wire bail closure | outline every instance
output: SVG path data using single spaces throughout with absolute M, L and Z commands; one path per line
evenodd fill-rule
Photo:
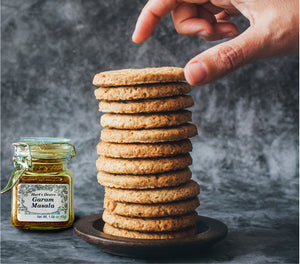
M 1 194 L 3 194 L 7 192 L 12 189 L 21 177 L 26 170 L 31 170 L 32 168 L 32 161 L 31 146 L 35 146 L 36 144 L 35 142 L 27 143 L 22 142 L 18 143 L 14 143 L 15 150 L 20 146 L 24 148 L 26 155 L 16 155 L 16 151 L 13 159 L 14 163 L 14 169 L 12 173 L 6 186 L 1 190 Z M 57 144 L 61 143 L 69 146 L 72 147 L 71 154 L 65 157 L 64 158 L 69 160 L 76 156 L 76 150 L 74 145 L 67 142 L 57 142 L 53 141 L 51 142 L 47 142 L 47 144 Z M 16 174 L 19 169 L 20 171 L 18 175 L 16 175 Z
M 21 177 L 25 171 L 26 170 L 31 168 L 32 164 L 32 159 L 31 154 L 30 145 L 25 143 L 20 143 L 26 148 L 27 148 L 28 153 L 28 157 L 22 157 L 14 156 L 14 169 L 6 186 L 1 190 L 1 194 L 3 194 L 11 190 Z M 15 176 L 15 174 L 19 169 L 21 169 L 14 182 L 13 179 Z M 17 144 L 12 144 L 16 147 Z M 29 163 L 28 161 L 29 159 Z

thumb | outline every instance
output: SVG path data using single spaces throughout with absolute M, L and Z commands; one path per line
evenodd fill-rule
M 256 35 L 252 28 L 248 28 L 244 33 L 233 39 L 215 46 L 201 53 L 189 61 L 185 67 L 185 76 L 187 81 L 192 85 L 202 85 L 216 80 L 226 75 L 245 64 L 259 58 L 259 54 L 263 54 L 263 41 L 258 37 Z

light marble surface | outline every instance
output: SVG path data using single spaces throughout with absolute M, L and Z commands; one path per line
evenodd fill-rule
M 69 164 L 75 175 L 75 209 L 77 218 L 99 212 L 102 206 L 103 188 L 97 184 L 95 162 L 97 158 L 96 149 L 100 134 L 98 104 L 93 95 L 92 79 L 94 74 L 104 70 L 168 65 L 181 66 L 198 53 L 218 43 L 208 43 L 196 37 L 181 36 L 176 33 L 169 16 L 164 19 L 147 43 L 138 45 L 131 42 L 131 34 L 144 1 L 119 1 L 31 0 L 3 0 L 1 8 L 2 15 L 1 106 L 1 186 L 4 187 L 13 168 L 11 144 L 26 136 L 69 137 L 77 148 L 78 156 Z M 299 163 L 298 140 L 299 117 L 298 86 L 298 57 L 287 57 L 270 59 L 249 64 L 220 80 L 201 87 L 194 87 L 192 93 L 196 105 L 192 106 L 193 121 L 198 127 L 199 135 L 192 139 L 194 149 L 192 153 L 194 163 L 191 167 L 194 179 L 200 183 L 201 187 L 199 214 L 219 219 L 228 225 L 229 231 L 227 238 L 208 252 L 191 259 L 187 256 L 183 259 L 169 259 L 164 262 L 235 263 L 298 263 L 298 177 Z M 100 251 L 77 237 L 72 229 L 55 232 L 37 232 L 17 230 L 10 225 L 10 193 L 1 196 L 1 263 L 86 263 L 161 262 L 163 260 L 145 260 L 115 257 Z M 236 19 L 241 30 L 248 27 L 247 21 Z

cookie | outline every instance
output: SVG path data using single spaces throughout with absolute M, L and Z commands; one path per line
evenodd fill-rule
M 167 127 L 180 125 L 191 121 L 192 112 L 186 110 L 182 110 L 177 112 L 159 113 L 153 114 L 105 114 L 101 116 L 101 123 L 102 127 L 107 127 L 121 129 L 145 129 L 161 127 Z
M 175 67 L 152 67 L 154 68 L 130 69 L 125 69 L 109 71 L 102 72 L 95 75 L 93 80 L 93 84 L 97 86 L 108 87 L 113 86 L 134 85 L 148 83 L 177 82 L 185 80 L 183 68 Z
M 108 173 L 101 171 L 98 172 L 97 177 L 98 182 L 102 185 L 115 188 L 132 189 L 144 189 L 159 188 L 164 187 L 177 186 L 186 182 L 191 178 L 192 174 L 189 168 L 185 168 L 185 169 L 158 174 L 142 175 L 114 174 Z
M 175 202 L 168 203 L 148 204 L 142 204 L 128 203 L 118 202 L 105 197 L 103 205 L 106 210 L 114 214 L 125 216 L 134 217 L 165 217 L 170 216 L 183 215 L 194 211 L 199 205 L 199 201 L 197 197 L 191 199 Z
M 183 155 L 172 157 L 161 158 L 141 159 L 131 159 L 113 158 L 109 158 L 101 156 L 97 159 L 96 164 L 98 171 L 102 171 L 110 173 L 121 174 L 154 174 L 161 173 L 173 170 L 179 170 L 184 168 L 192 164 L 192 159 L 189 153 Z
M 195 211 L 181 216 L 177 216 L 156 218 L 147 218 L 129 217 L 117 215 L 110 212 L 105 209 L 102 216 L 103 221 L 117 228 L 131 230 L 135 231 L 158 232 L 170 231 L 183 229 L 195 225 L 198 217 L 197 213 Z
M 106 128 L 101 131 L 101 140 L 105 142 L 118 143 L 151 143 L 173 141 L 178 141 L 193 137 L 197 135 L 197 127 L 193 124 L 188 123 L 176 127 L 162 128 L 147 129 L 139 130 L 126 130 L 122 129 Z
M 116 228 L 106 223 L 105 223 L 103 228 L 103 232 L 110 235 L 128 238 L 141 239 L 171 239 L 189 237 L 195 235 L 197 231 L 197 228 L 198 227 L 194 226 L 181 230 L 174 231 L 170 232 L 148 232 L 132 231 L 124 229 Z
M 156 189 L 133 190 L 127 189 L 119 189 L 115 188 L 105 187 L 105 197 L 112 200 L 121 202 L 134 203 L 145 204 L 162 203 L 166 203 L 178 201 L 188 199 L 197 196 L 200 192 L 200 187 L 194 180 L 189 180 L 188 182 L 179 186 Z
M 176 111 L 193 106 L 194 102 L 192 97 L 188 95 L 182 95 L 184 96 L 170 97 L 172 98 L 154 99 L 141 100 L 131 101 L 124 101 L 120 102 L 112 101 L 101 101 L 99 104 L 99 111 L 107 113 L 126 113 L 130 114 L 135 113 L 148 113 L 163 112 Z
M 191 87 L 188 83 L 182 82 L 177 82 L 175 83 L 166 83 L 148 84 L 144 84 L 132 86 L 114 87 L 102 87 L 95 89 L 94 93 L 97 99 L 102 100 L 113 101 L 134 100 L 154 98 L 160 98 L 169 97 L 187 94 L 191 91 Z
M 97 153 L 106 157 L 121 158 L 146 158 L 167 157 L 174 156 L 187 153 L 192 151 L 192 144 L 190 140 L 186 139 L 187 140 L 173 142 L 161 143 L 139 144 L 129 143 L 120 144 L 118 143 L 109 143 L 102 141 L 98 143 L 97 148 Z

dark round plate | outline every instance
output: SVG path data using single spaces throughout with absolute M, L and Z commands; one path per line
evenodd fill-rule
M 102 219 L 102 211 L 100 214 L 90 215 L 76 221 L 73 227 L 76 234 L 81 238 L 91 244 L 99 248 L 103 251 L 114 255 L 130 257 L 139 257 L 172 256 L 198 252 L 199 253 L 226 237 L 227 231 L 227 226 L 223 223 L 214 219 L 202 216 L 198 216 L 197 227 L 198 231 L 196 235 L 187 238 L 171 239 L 161 239 L 157 240 L 145 239 L 137 239 L 125 238 L 106 234 L 102 232 L 104 223 Z

